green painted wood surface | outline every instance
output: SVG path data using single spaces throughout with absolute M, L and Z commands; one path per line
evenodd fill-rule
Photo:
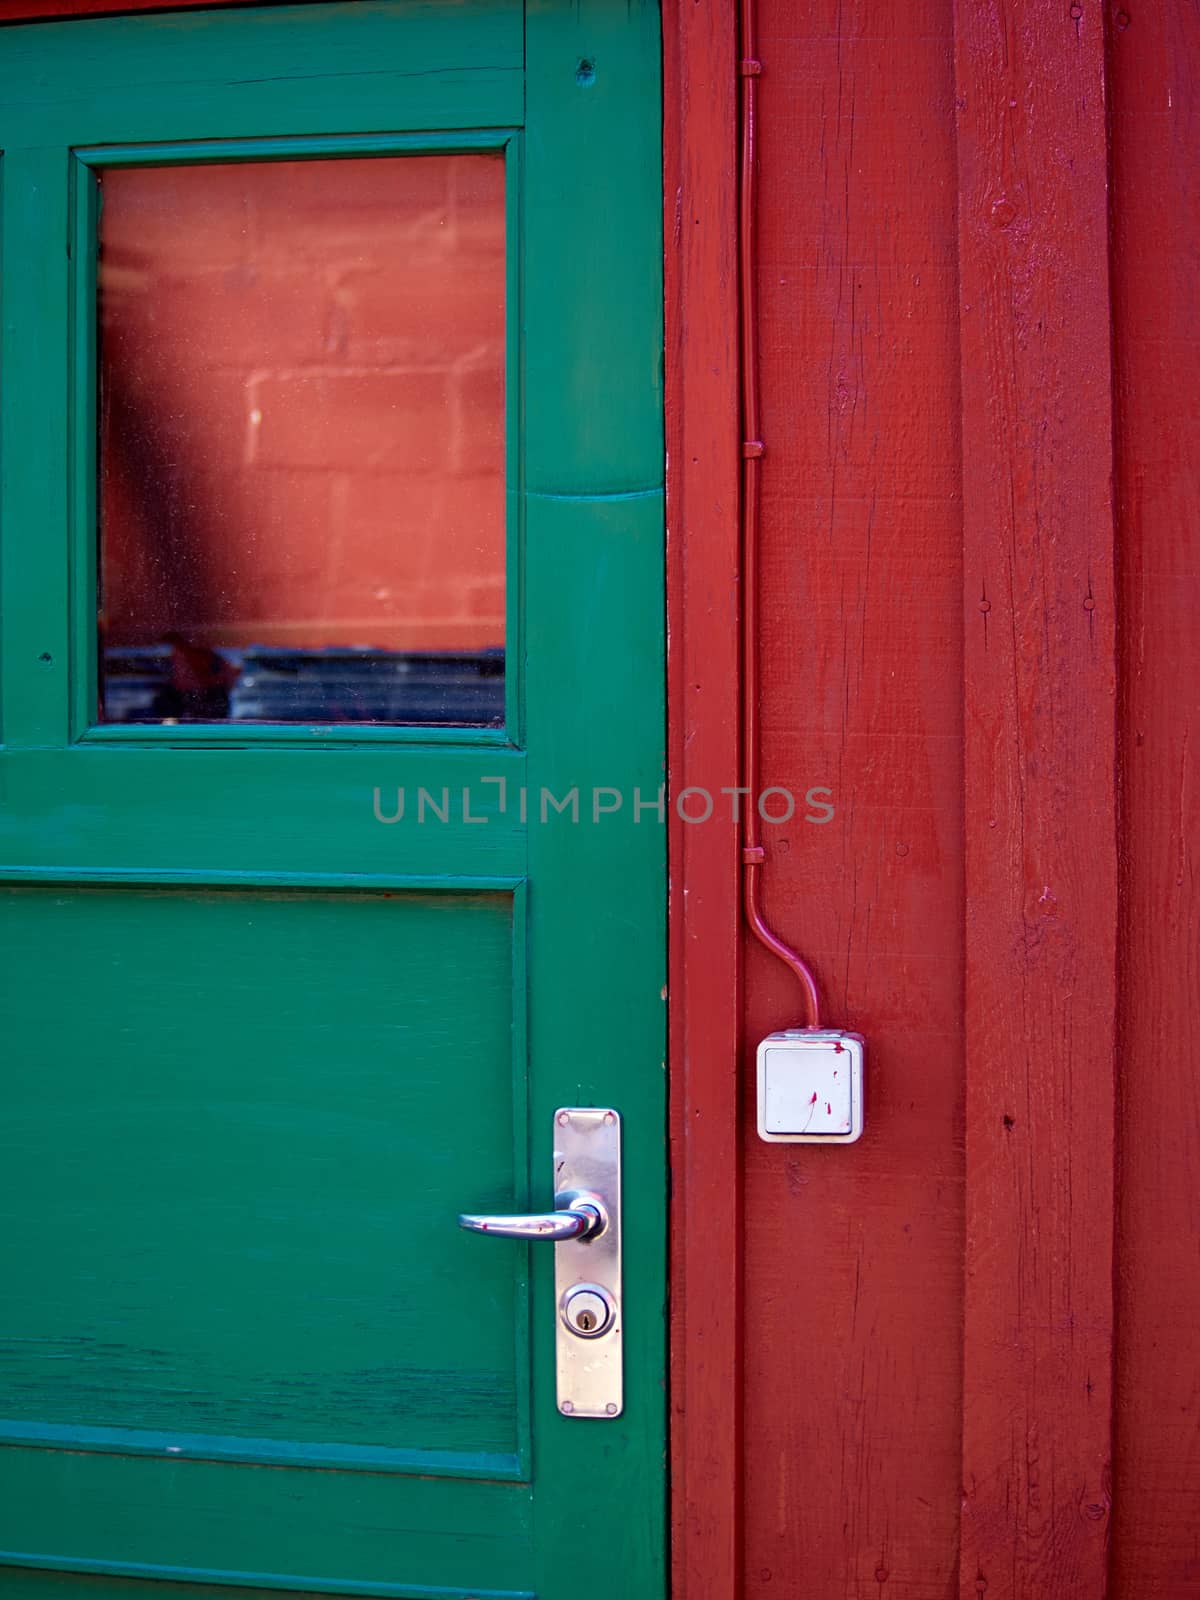
M 520 0 L 483 0 L 471 6 L 447 0 L 356 0 L 353 24 L 348 26 L 339 4 L 248 9 L 234 22 L 201 11 L 147 18 L 99 19 L 6 29 L 0 79 L 6 112 L 6 148 L 414 130 L 519 126 L 523 111 L 523 50 Z
M 601 825 L 536 827 L 529 835 L 532 1104 L 544 1116 L 556 1103 L 617 1104 L 624 1114 L 627 1203 L 624 1215 L 626 1415 L 598 1441 L 553 1415 L 553 1324 L 533 1318 L 535 1441 L 553 1437 L 557 1468 L 534 1504 L 537 1591 L 556 1595 L 586 1549 L 588 1592 L 642 1597 L 665 1594 L 665 1293 L 665 975 L 664 831 L 653 813 L 634 810 L 634 789 L 653 799 L 665 777 L 663 586 L 660 63 L 658 6 L 620 0 L 530 1 L 527 10 L 526 408 L 525 412 L 528 777 L 530 788 L 576 781 L 584 793 L 608 783 L 623 790 L 623 808 Z M 551 1262 L 535 1261 L 535 1290 L 547 1291 Z M 579 1485 L 597 1488 L 600 1499 L 581 1516 Z M 605 242 L 596 255 L 573 244 L 585 235 Z M 605 1497 L 616 1480 L 623 1484 L 620 1506 Z M 563 703 L 587 707 L 585 715 L 561 716 Z
M 11 989 L 6 1022 L 24 1047 L 6 1091 L 0 1157 L 5 1173 L 5 1311 L 0 1339 L 5 1404 L 0 1440 L 47 1423 L 70 1442 L 74 1425 L 111 1431 L 114 1450 L 174 1435 L 227 1438 L 221 1453 L 279 1461 L 296 1458 L 363 1464 L 480 1473 L 476 1456 L 518 1458 L 518 1345 L 494 1337 L 520 1321 L 511 1261 L 454 1233 L 435 1256 L 428 1245 L 461 1201 L 462 1165 L 430 1131 L 450 1126 L 470 1156 L 470 1183 L 499 1205 L 515 1188 L 514 1116 L 524 1109 L 523 1060 L 514 1074 L 512 897 L 34 888 L 0 891 L 0 966 Z M 46 1027 L 59 1005 L 62 972 L 71 972 L 73 1029 Z
M 590 1589 L 649 1597 L 664 1593 L 665 832 L 653 807 L 664 769 L 658 8 L 609 0 L 407 2 L 98 20 L 5 30 L 0 82 L 3 157 L 0 442 L 0 971 L 6 1042 L 0 1175 L 6 1293 L 0 1323 L 0 1590 L 21 1600 L 175 1600 L 261 1591 L 392 1596 L 577 1596 L 584 1549 Z M 467 735 L 295 730 L 270 738 L 172 729 L 102 738 L 84 728 L 90 621 L 87 252 L 72 229 L 72 146 L 362 136 L 512 129 L 510 330 L 519 347 L 510 454 L 513 696 L 502 744 Z M 626 1413 L 613 1423 L 568 1421 L 555 1411 L 551 1253 L 459 1234 L 455 1210 L 548 1203 L 553 1107 L 614 1103 L 625 1115 Z M 621 811 L 592 822 L 592 788 L 619 790 Z M 580 803 L 541 821 L 541 790 Z

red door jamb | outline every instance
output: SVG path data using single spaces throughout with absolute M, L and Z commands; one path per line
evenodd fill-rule
M 672 1164 L 670 1373 L 674 1600 L 734 1600 L 741 1590 L 741 1401 L 739 840 L 737 826 L 719 801 L 720 789 L 739 782 L 739 482 L 741 462 L 738 349 L 737 10 L 735 0 L 663 0 L 669 770 L 670 778 L 670 1060 Z M 673 799 L 691 786 L 709 792 L 718 802 L 703 825 L 683 822 Z

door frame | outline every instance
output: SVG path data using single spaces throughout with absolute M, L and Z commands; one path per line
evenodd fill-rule
M 740 753 L 739 578 L 738 136 L 737 0 L 662 0 L 666 495 L 669 1057 L 670 1218 L 669 1305 L 671 1592 L 675 1600 L 741 1592 L 741 1225 L 739 845 L 736 825 L 718 806 L 700 831 L 684 821 L 674 799 L 693 786 L 714 795 L 737 779 Z M 247 0 L 0 0 L 0 24 L 239 5 Z
M 668 647 L 669 891 L 668 929 L 671 1219 L 669 1360 L 673 1600 L 739 1595 L 742 1590 L 741 1474 L 742 1444 L 741 1073 L 740 841 L 731 808 L 716 806 L 702 828 L 686 822 L 676 798 L 695 787 L 713 796 L 737 781 L 740 768 L 740 476 L 737 0 L 663 0 L 666 507 Z

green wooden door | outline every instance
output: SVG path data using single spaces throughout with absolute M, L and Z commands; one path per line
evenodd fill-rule
M 171 1584 L 380 1596 L 661 1595 L 664 1587 L 664 933 L 661 334 L 658 23 L 656 7 L 619 0 L 373 0 L 18 26 L 0 33 L 2 233 L 0 944 L 5 1039 L 0 1164 L 0 1590 L 21 1600 L 130 1600 Z M 123 512 L 103 457 L 127 449 L 124 412 L 104 409 L 102 360 L 115 391 L 125 346 L 98 328 L 98 295 L 138 295 L 139 327 L 183 326 L 204 265 L 201 168 L 292 163 L 273 227 L 302 227 L 310 163 L 480 159 L 503 213 L 502 499 L 504 688 L 489 652 L 442 651 L 435 668 L 468 674 L 467 711 L 314 715 L 311 699 L 253 700 L 252 684 L 382 668 L 361 650 L 246 650 L 229 706 L 202 714 L 134 711 L 139 672 L 175 671 L 176 643 L 114 650 L 97 519 L 153 530 L 174 517 L 162 605 L 200 581 L 177 547 L 204 493 L 214 562 L 251 549 L 254 583 L 316 506 L 341 507 L 340 539 L 376 538 L 369 560 L 393 562 L 387 517 L 437 531 L 451 514 L 418 484 L 426 404 L 435 430 L 459 402 L 399 341 L 355 354 L 356 255 L 307 275 L 352 308 L 289 391 L 318 441 L 348 394 L 350 453 L 323 477 L 289 467 L 275 370 L 218 347 L 226 298 L 258 290 L 230 268 L 209 275 L 196 336 L 221 404 L 196 418 L 184 399 L 142 408 L 141 501 Z M 556 1412 L 553 1252 L 460 1232 L 456 1212 L 546 1207 L 553 1193 L 551 1114 L 557 1105 L 617 1106 L 624 1122 L 625 1411 L 612 1421 L 573 1420 Z M 261 467 L 254 494 L 293 496 L 254 546 L 205 465 L 189 481 L 171 441 L 223 431 L 233 409 L 232 460 Z M 145 268 L 157 222 L 135 212 L 156 171 L 177 188 L 191 243 L 173 280 Z M 105 264 L 103 227 L 121 215 L 130 250 Z M 385 662 L 391 685 L 435 658 L 418 651 Z M 303 272 L 281 325 L 306 328 Z M 455 548 L 439 531 L 430 548 L 455 579 Z M 412 226 L 425 239 L 446 221 L 438 202 Z

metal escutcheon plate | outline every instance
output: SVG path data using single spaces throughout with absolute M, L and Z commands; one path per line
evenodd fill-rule
M 620 1415 L 623 1408 L 622 1289 L 621 1266 L 621 1123 L 619 1113 L 609 1108 L 560 1108 L 554 1116 L 555 1207 L 567 1206 L 580 1193 L 600 1198 L 606 1217 L 606 1225 L 596 1238 L 567 1240 L 555 1244 L 556 1304 L 557 1398 L 560 1415 L 609 1420 Z M 597 1294 L 612 1315 L 599 1333 L 589 1318 L 602 1308 L 590 1298 Z M 583 1332 L 570 1327 L 571 1307 L 584 1306 Z

